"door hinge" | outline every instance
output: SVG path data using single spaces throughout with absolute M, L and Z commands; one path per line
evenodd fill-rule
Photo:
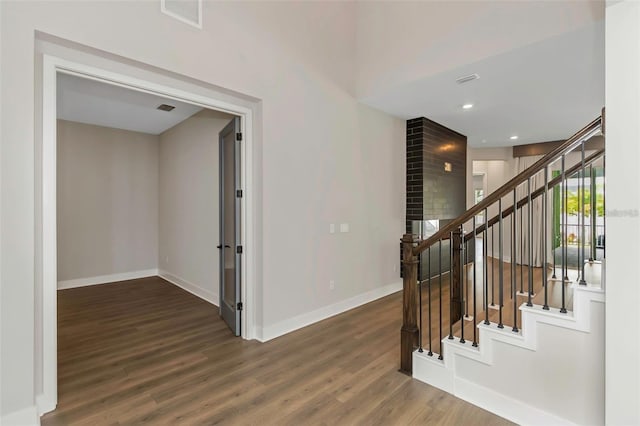
M 236 197 L 238 198 L 242 198 L 243 196 L 243 189 L 242 191 L 241 189 L 236 191 Z
M 238 302 L 237 305 L 237 309 L 238 311 L 242 311 L 243 310 L 243 306 L 242 302 Z
M 237 250 L 236 251 L 238 254 L 242 254 L 243 252 L 243 246 L 237 246 Z
M 238 141 L 242 141 L 242 133 L 236 133 L 236 140 Z

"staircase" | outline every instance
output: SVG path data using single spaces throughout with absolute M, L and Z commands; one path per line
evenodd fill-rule
M 447 225 L 423 240 L 407 233 L 403 238 L 403 325 L 401 331 L 401 370 L 420 380 L 520 424 L 604 424 L 604 227 L 598 225 L 604 214 L 604 148 L 594 143 L 595 136 L 603 135 L 603 117 L 599 117 L 564 143 Z

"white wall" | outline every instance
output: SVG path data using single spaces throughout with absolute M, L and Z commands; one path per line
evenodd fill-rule
M 205 91 L 223 88 L 252 97 L 260 106 L 256 128 L 255 179 L 257 256 L 257 319 L 259 327 L 275 327 L 303 314 L 337 304 L 353 297 L 400 281 L 397 273 L 398 241 L 404 229 L 404 122 L 360 105 L 354 97 L 355 4 L 349 3 L 290 3 L 204 2 L 202 32 L 160 13 L 158 2 L 2 2 L 2 114 L 1 217 L 2 359 L 1 378 L 3 387 L 12 391 L 2 394 L 2 415 L 34 405 L 34 289 L 35 153 L 34 144 L 36 81 L 34 47 L 42 32 L 96 49 L 83 48 L 81 56 L 114 54 L 129 66 L 141 66 L 140 74 L 155 72 L 158 80 L 183 75 L 187 84 Z M 350 233 L 328 234 L 328 223 L 350 223 Z M 330 292 L 328 280 L 335 279 L 336 289 Z M 154 37 L 140 37 L 141 31 Z
M 1 186 L 2 178 L 2 134 L 0 130 L 0 214 L 1 216 L 2 208 Z M 3 366 L 2 359 L 4 351 L 3 349 L 2 328 L 0 326 L 0 375 L 3 371 L 2 366 Z M 2 278 L 2 243 L 0 240 L 0 301 L 2 300 L 2 284 L 1 286 Z M 2 411 L 3 397 L 3 381 L 0 379 L 0 416 L 2 416 L 3 410 Z M 2 111 L 3 109 L 3 104 L 0 100 L 0 129 L 2 129 L 3 117 Z M 1 76 L 0 77 L 0 99 L 2 99 L 3 87 Z M 4 321 L 4 318 L 2 314 L 2 303 L 0 302 L 0 321 Z M 0 5 L 0 27 L 1 29 L 3 11 Z M 0 52 L 1 50 L 3 37 L 0 29 Z M 2 63 L 2 56 L 0 53 L 0 70 L 3 70 Z M 0 218 L 0 235 L 2 235 L 2 224 L 3 222 Z
M 609 3 L 606 9 L 606 189 L 606 220 L 607 242 L 606 275 L 606 422 L 610 425 L 640 424 L 640 322 L 637 317 L 640 304 L 640 290 L 637 265 L 640 258 L 640 167 L 640 119 L 640 3 L 633 1 Z
M 58 119 L 57 147 L 58 151 L 57 215 L 58 225 L 58 279 L 60 287 L 69 286 L 68 281 L 157 269 L 158 243 L 158 168 L 159 141 L 158 136 L 68 121 Z M 113 281 L 108 278 L 104 282 Z
M 232 119 L 231 115 L 208 110 L 204 110 L 160 135 L 160 159 L 159 236 L 160 240 L 158 262 L 162 276 L 217 305 L 219 301 L 219 251 L 216 247 L 219 242 L 219 193 L 218 134 L 227 123 Z
M 490 194 L 501 186 L 514 176 L 514 161 L 511 147 L 501 148 L 469 148 L 467 150 L 467 208 L 473 207 L 474 203 L 473 174 L 481 174 L 485 175 L 486 190 L 485 197 Z M 508 216 L 503 222 L 503 257 L 507 262 L 511 262 L 511 250 L 510 246 L 511 230 L 511 220 Z M 487 251 L 489 256 L 498 257 L 498 239 L 493 243 L 492 237 L 489 238 Z M 498 214 L 498 204 L 494 203 L 488 210 L 488 216 L 491 218 Z M 512 204 L 512 196 L 503 197 L 503 210 Z M 496 224 L 494 232 L 497 238 L 498 232 L 498 227 Z M 465 229 L 471 232 L 471 225 L 469 223 Z M 493 249 L 495 244 L 495 254 Z
M 475 172 L 474 166 L 474 162 L 482 161 L 487 162 L 502 162 L 503 166 L 502 171 L 496 170 L 498 163 L 495 163 L 492 168 L 491 175 L 492 184 L 486 195 L 487 195 L 514 176 L 515 166 L 515 161 L 513 157 L 511 147 L 495 148 L 477 148 L 467 147 L 467 208 L 474 206 L 474 195 L 472 179 Z

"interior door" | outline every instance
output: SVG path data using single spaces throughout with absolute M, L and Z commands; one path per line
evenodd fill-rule
M 220 242 L 218 246 L 220 254 L 220 315 L 237 337 L 241 334 L 241 255 L 242 251 L 240 221 L 241 196 L 240 163 L 240 145 L 241 141 L 240 118 L 234 118 L 219 134 L 219 150 L 220 196 L 219 200 L 220 212 Z

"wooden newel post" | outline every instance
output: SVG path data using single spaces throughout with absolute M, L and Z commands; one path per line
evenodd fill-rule
M 460 228 L 452 232 L 452 238 L 450 242 L 453 249 L 452 257 L 450 291 L 450 323 L 454 324 L 462 318 L 462 312 L 461 305 L 463 295 L 462 294 L 462 283 L 463 279 L 462 275 L 464 260 L 462 257 L 462 246 L 463 242 L 462 237 L 463 233 L 461 228 Z
M 418 344 L 417 307 L 416 291 L 417 283 L 417 270 L 418 258 L 413 254 L 414 242 L 414 236 L 410 234 L 405 234 L 402 239 L 403 247 L 403 324 L 401 330 L 401 364 L 400 371 L 408 374 L 412 374 L 412 355 Z

